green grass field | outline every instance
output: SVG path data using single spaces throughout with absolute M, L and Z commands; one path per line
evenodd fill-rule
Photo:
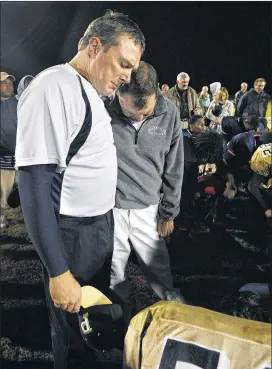
M 240 194 L 227 205 L 226 212 L 225 231 L 210 233 L 198 236 L 192 240 L 186 231 L 175 230 L 168 245 L 170 256 L 175 286 L 179 288 L 190 303 L 211 309 L 215 309 L 223 297 L 237 292 L 242 285 L 249 282 L 268 282 L 269 275 L 260 271 L 255 264 L 268 262 L 264 252 L 266 246 L 263 214 L 255 203 L 246 194 Z M 1 369 L 53 369 L 49 325 L 46 308 L 42 281 L 41 266 L 37 255 L 32 245 L 27 244 L 25 240 L 26 232 L 20 209 L 14 210 L 10 209 L 5 212 L 9 222 L 9 227 L 1 235 L 0 257 L 1 309 Z M 128 266 L 129 279 L 132 285 L 130 299 L 134 314 L 157 301 L 156 296 L 151 293 L 134 257 L 132 257 Z M 118 369 L 122 366 L 101 363 L 96 369 Z

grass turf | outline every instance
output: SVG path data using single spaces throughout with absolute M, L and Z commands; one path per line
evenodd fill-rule
M 175 230 L 168 245 L 174 279 L 175 287 L 179 287 L 186 298 L 193 304 L 208 308 L 215 309 L 222 297 L 234 293 L 244 284 L 248 282 L 268 282 L 268 276 L 257 268 L 256 264 L 268 262 L 264 252 L 265 247 L 264 218 L 258 206 L 248 195 L 240 194 L 229 205 L 226 211 L 226 230 L 218 233 L 213 232 L 191 239 L 187 231 Z M 1 369 L 53 369 L 49 323 L 46 308 L 42 282 L 41 267 L 38 257 L 32 245 L 26 244 L 25 240 L 26 232 L 20 209 L 7 209 L 6 214 L 9 221 L 9 226 L 1 235 L 1 245 L 0 249 L 1 261 L 0 271 L 1 291 Z M 149 290 L 144 277 L 138 267 L 133 253 L 128 266 L 129 279 L 132 285 L 130 299 L 134 313 L 157 301 L 156 296 Z M 109 368 L 118 368 L 118 365 L 100 362 L 98 369 Z

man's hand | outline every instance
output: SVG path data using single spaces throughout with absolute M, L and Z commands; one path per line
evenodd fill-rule
M 230 200 L 234 198 L 237 193 L 237 187 L 233 184 L 229 182 L 226 182 L 226 188 L 223 194 L 226 197 Z
M 55 306 L 71 313 L 79 311 L 80 307 L 82 294 L 81 293 L 81 286 L 72 275 L 69 270 L 68 271 L 56 277 L 50 279 L 49 284 L 49 288 L 50 294 Z
M 166 237 L 168 236 L 173 232 L 174 228 L 174 222 L 171 220 L 167 221 L 165 220 L 159 219 L 157 224 L 157 228 L 158 234 L 162 237 Z
M 271 216 L 272 218 L 272 209 L 268 209 L 265 213 L 266 217 L 270 218 Z

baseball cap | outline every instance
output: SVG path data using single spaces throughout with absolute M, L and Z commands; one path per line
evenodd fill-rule
M 5 81 L 8 77 L 9 78 L 14 82 L 15 81 L 15 77 L 14 76 L 9 74 L 5 72 L 1 72 L 1 82 Z

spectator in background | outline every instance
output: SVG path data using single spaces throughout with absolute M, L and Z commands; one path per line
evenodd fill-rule
M 195 136 L 200 134 L 204 132 L 205 128 L 204 119 L 202 115 L 193 115 L 189 121 L 189 125 L 188 130 L 183 130 L 184 156 L 184 175 L 183 179 L 181 196 L 180 207 L 180 212 L 177 218 L 177 222 L 179 225 L 179 229 L 189 229 L 191 222 L 195 220 L 196 216 L 196 212 L 194 206 L 194 198 L 197 191 L 197 181 L 198 169 L 196 148 L 194 142 Z
M 1 216 L 0 225 L 1 229 L 5 228 L 8 223 L 4 215 L 4 210 L 7 205 L 7 200 L 9 195 L 12 190 L 15 180 L 15 150 L 16 141 L 17 121 L 17 104 L 18 102 L 14 94 L 14 88 L 13 84 L 15 80 L 15 77 L 5 72 L 1 72 L 1 124 L 0 147 L 0 163 L 1 181 L 0 185 L 1 191 Z
M 161 88 L 162 95 L 165 96 L 166 96 L 169 90 L 169 85 L 167 84 L 163 84 Z
M 210 92 L 213 100 L 215 97 L 217 92 L 221 87 L 221 83 L 219 82 L 215 82 L 211 84 L 210 85 Z
M 27 75 L 21 79 L 18 85 L 16 98 L 17 98 L 18 101 L 20 97 L 24 91 L 34 78 L 32 75 Z
M 206 86 L 205 85 L 202 89 L 201 94 L 200 92 L 199 97 L 200 105 L 203 111 L 203 115 L 205 115 L 211 102 L 209 91 L 208 87 Z
M 238 104 L 242 96 L 247 92 L 247 88 L 248 86 L 246 82 L 242 82 L 241 85 L 241 90 L 237 92 L 236 91 L 234 102 L 235 109 L 237 109 Z
M 266 83 L 265 79 L 261 78 L 257 78 L 254 83 L 254 88 L 252 88 L 242 96 L 238 104 L 237 111 L 237 115 L 240 117 L 247 117 L 251 115 L 255 115 L 259 117 L 265 117 L 268 104 L 269 100 L 269 96 L 264 90 Z
M 203 113 L 196 91 L 192 88 L 189 85 L 190 78 L 188 74 L 182 71 L 177 77 L 177 84 L 171 88 L 166 96 L 168 98 L 176 105 L 180 113 L 180 117 L 182 126 L 182 129 L 187 129 L 189 121 L 192 115 L 196 114 L 198 115 Z
M 211 122 L 209 128 L 220 133 L 221 129 L 221 126 L 222 118 L 226 116 L 233 116 L 234 114 L 234 107 L 232 102 L 227 99 L 229 99 L 229 95 L 227 89 L 223 87 L 221 87 L 217 92 L 215 98 L 211 103 L 207 111 L 206 116 L 207 118 L 211 120 Z

